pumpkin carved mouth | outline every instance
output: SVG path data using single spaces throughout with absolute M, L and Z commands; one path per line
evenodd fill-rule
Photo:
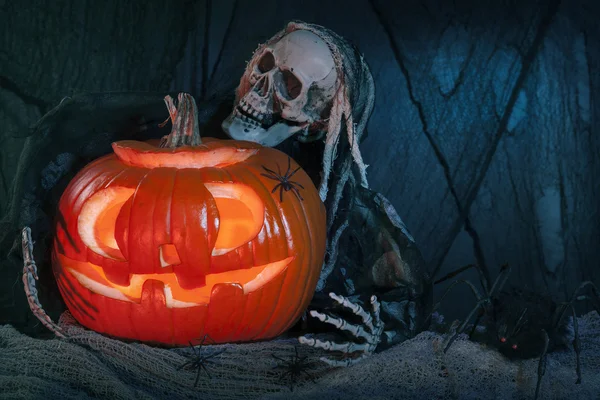
M 58 260 L 79 282 L 83 286 L 93 292 L 113 299 L 134 302 L 141 302 L 143 286 L 147 280 L 155 280 L 163 282 L 167 308 L 183 308 L 209 304 L 214 285 L 224 283 L 239 287 L 245 295 L 263 287 L 286 270 L 287 266 L 294 260 L 293 256 L 282 260 L 263 265 L 235 271 L 231 271 L 206 275 L 206 285 L 195 289 L 182 289 L 175 273 L 132 274 L 128 285 L 121 285 L 114 283 L 108 279 L 102 268 L 89 262 L 76 261 L 68 258 L 61 254 L 57 254 Z

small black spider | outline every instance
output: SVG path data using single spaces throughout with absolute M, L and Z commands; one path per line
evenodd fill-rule
M 279 182 L 273 189 L 270 193 L 274 193 L 279 187 L 280 193 L 280 201 L 283 202 L 283 192 L 291 191 L 297 196 L 299 200 L 303 200 L 298 188 L 305 189 L 300 183 L 289 179 L 301 168 L 299 167 L 295 169 L 296 170 L 291 171 L 291 159 L 288 155 L 288 168 L 284 175 L 281 174 L 281 170 L 278 163 L 277 166 L 277 173 L 263 165 L 262 168 L 268 173 L 261 173 L 261 175 L 265 177 Z
M 281 378 L 289 378 L 290 391 L 293 391 L 294 385 L 298 380 L 302 374 L 311 380 L 314 384 L 315 382 L 314 378 L 307 372 L 314 363 L 305 362 L 308 356 L 300 357 L 298 353 L 298 346 L 294 346 L 295 354 L 290 356 L 289 361 L 276 356 L 272 354 L 273 358 L 281 362 L 281 363 L 273 368 L 284 368 L 286 370 L 281 374 Z
M 202 346 L 204 345 L 207 338 L 211 338 L 206 334 L 201 340 L 198 346 L 198 350 L 190 341 L 189 345 L 193 352 L 193 355 L 186 355 L 188 361 L 178 367 L 177 370 L 180 370 L 184 368 L 189 369 L 194 369 L 197 371 L 194 386 L 195 388 L 197 386 L 200 376 L 201 369 L 203 369 L 206 373 L 210 380 L 211 376 L 207 369 L 205 364 L 213 361 L 209 360 L 214 357 L 223 353 L 226 349 L 219 350 L 207 356 L 202 355 Z

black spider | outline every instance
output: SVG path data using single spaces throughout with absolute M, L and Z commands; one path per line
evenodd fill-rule
M 585 281 L 576 289 L 568 302 L 556 303 L 549 297 L 521 289 L 502 290 L 510 269 L 505 265 L 501 269 L 490 291 L 485 297 L 481 296 L 473 284 L 465 280 L 456 281 L 447 289 L 442 298 L 457 284 L 464 283 L 470 287 L 478 302 L 447 343 L 444 351 L 448 350 L 456 338 L 463 332 L 471 319 L 478 313 L 470 333 L 470 339 L 483 342 L 495 348 L 509 359 L 527 359 L 539 357 L 537 382 L 534 400 L 538 398 L 542 378 L 545 374 L 547 353 L 567 346 L 570 332 L 568 321 L 564 318 L 568 311 L 573 315 L 573 346 L 576 356 L 576 364 L 577 384 L 581 383 L 580 344 L 577 319 L 573 304 L 577 300 L 589 299 L 600 314 L 600 290 L 590 281 Z M 592 296 L 580 296 L 581 290 L 590 287 Z M 480 320 L 482 320 L 484 329 L 482 333 L 475 331 Z M 439 283 L 456 274 L 452 273 L 435 282 Z M 441 300 L 434 307 L 434 311 L 439 305 Z
M 274 193 L 279 187 L 280 193 L 280 201 L 283 202 L 283 192 L 291 191 L 297 196 L 299 200 L 303 200 L 298 188 L 305 189 L 300 183 L 289 179 L 301 168 L 299 167 L 295 169 L 296 170 L 291 171 L 291 159 L 288 155 L 288 168 L 284 175 L 281 174 L 281 170 L 278 163 L 277 166 L 277 173 L 263 165 L 262 168 L 268 173 L 260 173 L 264 177 L 280 182 L 273 188 L 271 193 Z
M 194 383 L 194 387 L 196 387 L 198 383 L 200 376 L 201 370 L 204 370 L 210 380 L 211 376 L 207 369 L 205 364 L 213 361 L 209 360 L 214 357 L 223 353 L 226 349 L 219 350 L 212 353 L 206 356 L 202 355 L 202 347 L 209 336 L 205 335 L 201 340 L 198 346 L 198 350 L 190 341 L 189 345 L 193 352 L 194 353 L 190 355 L 186 355 L 188 361 L 178 367 L 177 370 L 180 370 L 184 368 L 189 369 L 197 369 L 196 378 Z
M 315 363 L 306 362 L 307 356 L 300 357 L 298 353 L 298 346 L 294 346 L 295 354 L 290 356 L 289 361 L 276 356 L 273 353 L 272 357 L 281 362 L 281 363 L 273 368 L 286 369 L 281 373 L 281 378 L 289 378 L 290 391 L 293 391 L 294 385 L 302 374 L 315 383 L 315 379 L 307 372 Z

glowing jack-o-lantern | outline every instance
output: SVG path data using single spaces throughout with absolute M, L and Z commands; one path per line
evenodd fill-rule
M 149 142 L 122 141 L 113 144 L 114 152 L 89 164 L 70 182 L 59 203 L 59 218 L 53 254 L 53 267 L 61 293 L 71 313 L 83 325 L 96 331 L 119 337 L 180 346 L 208 334 L 217 343 L 267 339 L 281 334 L 297 320 L 312 298 L 322 264 L 325 250 L 325 209 L 311 180 L 288 156 L 276 150 L 248 142 L 209 140 L 204 139 L 202 145 L 160 149 Z

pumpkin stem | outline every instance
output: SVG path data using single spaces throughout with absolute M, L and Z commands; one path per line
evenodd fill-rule
M 182 146 L 196 146 L 201 144 L 201 139 L 199 131 L 198 112 L 194 97 L 187 93 L 179 93 L 178 98 L 178 107 L 175 106 L 174 100 L 171 96 L 167 95 L 164 99 L 170 115 L 169 119 L 162 124 L 163 125 L 170 119 L 172 122 L 172 129 L 170 134 L 162 138 L 159 147 L 176 148 Z

